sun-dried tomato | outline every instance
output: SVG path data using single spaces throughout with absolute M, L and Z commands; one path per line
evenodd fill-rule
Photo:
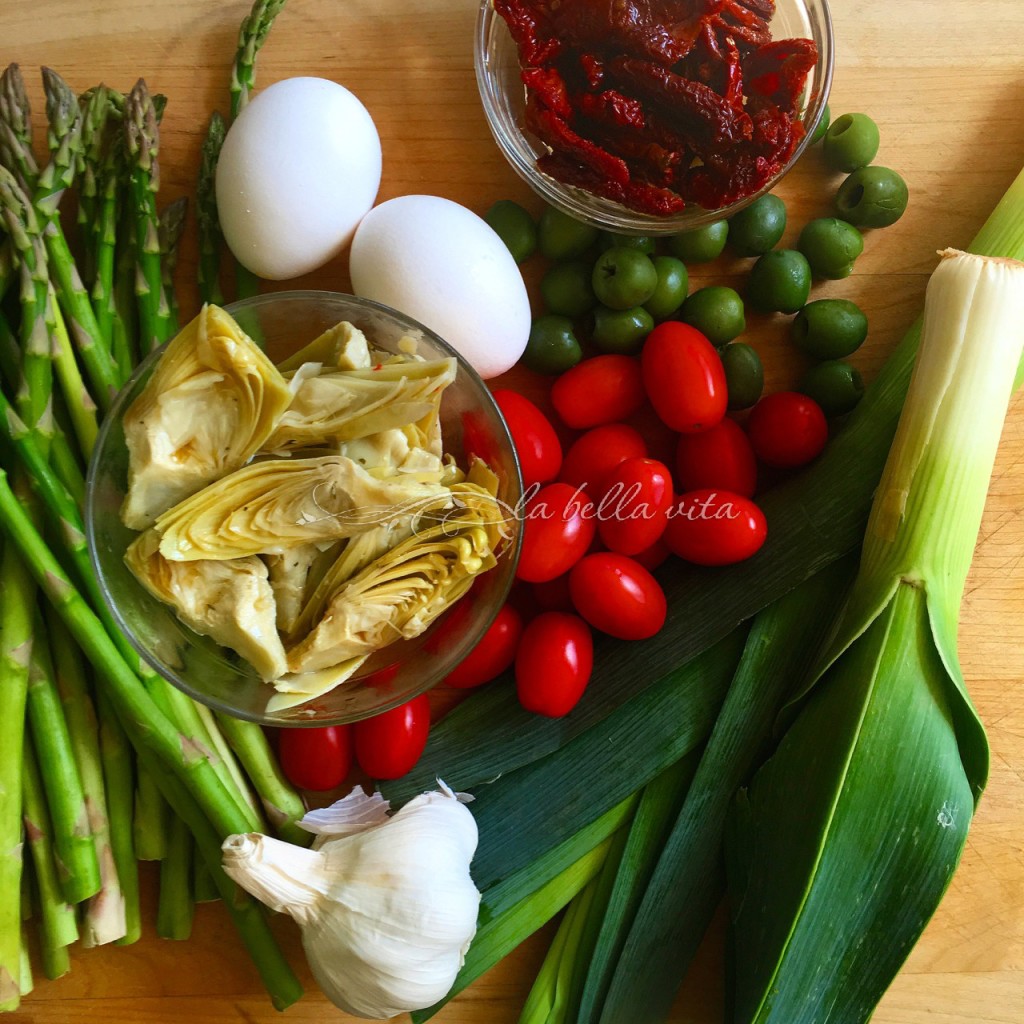
M 531 95 L 526 108 L 527 125 L 538 137 L 555 151 L 573 157 L 612 183 L 625 186 L 630 180 L 629 169 L 621 159 L 612 155 L 593 142 L 577 134 L 564 119 L 554 112 L 543 107 Z
M 573 107 L 570 101 L 565 82 L 557 69 L 549 67 L 527 68 L 522 71 L 522 79 L 528 90 L 547 108 L 567 120 L 573 117 Z
M 817 49 L 813 41 L 804 39 L 788 39 L 768 43 L 749 54 L 743 62 L 743 72 L 752 93 L 766 98 L 783 110 L 789 113 L 795 112 L 809 73 L 815 66 L 817 59 Z
M 507 21 L 518 48 L 527 91 L 526 126 L 552 151 L 537 162 L 543 172 L 643 213 L 666 216 L 692 203 L 716 210 L 759 191 L 787 165 L 804 133 L 797 110 L 818 52 L 810 39 L 771 41 L 770 24 L 776 0 L 494 0 L 495 11 Z

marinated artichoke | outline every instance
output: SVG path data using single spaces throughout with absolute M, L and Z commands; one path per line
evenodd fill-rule
M 223 310 L 209 306 L 171 342 L 145 388 L 124 416 L 130 473 L 121 517 L 130 528 L 144 530 L 127 549 L 125 560 L 142 585 L 192 629 L 237 652 L 277 691 L 266 705 L 271 714 L 316 699 L 352 677 L 373 653 L 397 639 L 416 637 L 468 590 L 476 576 L 494 566 L 507 532 L 495 475 L 477 459 L 466 474 L 443 449 L 440 414 L 443 391 L 457 376 L 455 359 L 419 359 L 413 338 L 401 339 L 398 356 L 374 349 L 364 334 L 350 323 L 337 324 L 276 368 Z
M 348 322 L 341 322 L 328 330 L 290 357 L 278 364 L 278 369 L 284 374 L 292 374 L 305 364 L 314 363 L 331 368 L 345 370 L 368 368 L 373 365 L 368 342 L 363 332 Z
M 171 341 L 144 389 L 124 415 L 123 425 L 129 456 L 128 487 L 121 514 L 127 527 L 142 530 L 152 525 L 157 516 L 219 478 L 245 465 L 267 440 L 292 399 L 288 383 L 273 364 L 221 308 L 209 305 Z
M 466 593 L 476 576 L 496 565 L 495 553 L 505 532 L 505 518 L 492 490 L 478 482 L 485 471 L 481 463 L 466 482 L 452 486 L 452 507 L 435 514 L 421 516 L 412 535 L 342 582 L 328 595 L 322 616 L 308 635 L 288 651 L 289 670 L 299 673 L 316 671 L 377 650 L 400 638 L 412 638 L 423 632 L 438 616 Z M 332 568 L 320 588 L 336 575 Z
M 439 481 L 429 482 L 404 475 L 377 480 L 357 463 L 340 455 L 310 459 L 266 461 L 250 465 L 215 482 L 157 518 L 161 554 L 171 561 L 224 560 L 264 553 L 280 553 L 294 547 L 345 538 L 410 514 L 441 496 L 447 497 L 448 491 Z
M 152 529 L 140 535 L 127 550 L 125 560 L 141 584 L 159 600 L 173 607 L 180 620 L 196 632 L 210 637 L 218 643 L 234 650 L 248 661 L 264 680 L 273 680 L 287 673 L 285 652 L 276 627 L 274 594 L 268 581 L 268 569 L 258 557 L 247 557 L 224 561 L 171 562 L 160 555 L 160 536 Z
M 438 417 L 443 390 L 455 379 L 457 366 L 454 359 L 427 361 L 394 359 L 371 368 L 295 377 L 298 384 L 293 401 L 264 445 L 264 451 L 283 455 L 293 450 L 349 441 L 401 427 L 415 427 L 410 446 L 422 448 L 439 457 L 441 453 Z

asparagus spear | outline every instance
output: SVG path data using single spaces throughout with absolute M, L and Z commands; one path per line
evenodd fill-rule
M 0 311 L 0 372 L 6 384 L 13 389 L 17 388 L 20 382 L 20 356 L 18 348 L 18 344 L 10 325 L 1 308 Z
M 159 136 L 157 112 L 144 80 L 139 79 L 127 99 L 125 114 L 125 137 L 129 166 L 132 213 L 135 223 L 136 259 L 137 266 L 136 281 L 142 348 L 145 353 L 158 347 L 170 337 L 170 313 L 163 287 L 156 197 L 159 187 Z
M 61 227 L 58 209 L 63 192 L 72 184 L 79 161 L 78 154 L 81 146 L 82 118 L 75 95 L 59 75 L 49 69 L 43 69 L 44 87 L 47 97 L 47 114 L 50 125 L 48 137 L 51 154 L 50 162 L 40 175 L 33 201 L 41 217 L 43 233 L 49 258 L 50 271 L 60 304 L 97 401 L 106 410 L 117 390 L 116 370 L 96 321 L 92 306 Z
M 166 858 L 161 861 L 159 898 L 157 912 L 157 934 L 166 939 L 185 940 L 190 937 L 194 913 L 194 903 L 191 880 L 193 855 L 191 835 L 186 824 L 181 818 L 174 816 L 170 823 Z
M 75 904 L 83 902 L 100 891 L 101 885 L 99 863 L 92 837 L 86 800 L 73 742 L 64 714 L 45 633 L 38 618 L 31 626 L 34 633 L 29 670 L 28 715 L 33 743 L 39 755 L 39 763 L 51 816 L 59 880 L 67 902 Z
M 154 778 L 143 763 L 139 763 L 134 800 L 133 836 L 134 846 L 137 858 L 144 861 L 162 861 L 167 855 L 170 812 Z
M 161 257 L 161 280 L 169 311 L 169 337 L 178 331 L 178 307 L 174 284 L 174 276 L 179 256 L 180 241 L 184 231 L 188 206 L 188 197 L 181 197 L 168 205 L 160 214 L 158 232 Z
M 284 7 L 285 0 L 255 0 L 249 14 L 241 23 L 235 60 L 232 71 L 230 90 L 231 100 L 230 114 L 233 121 L 247 104 L 255 86 L 257 54 L 264 43 L 276 17 Z M 259 294 L 259 278 L 236 260 L 235 270 L 237 297 L 244 298 Z
M 215 185 L 216 168 L 226 132 L 224 120 L 219 113 L 213 112 L 203 144 L 196 194 L 196 213 L 199 232 L 199 259 L 197 273 L 201 302 L 222 305 L 224 301 L 219 279 L 220 269 L 220 256 L 222 241 L 216 202 Z
M 11 63 L 0 76 L 0 162 L 15 174 L 22 188 L 30 192 L 34 189 L 39 170 L 32 149 L 32 138 L 30 105 L 20 69 L 16 63 Z
M 98 433 L 97 408 L 83 380 L 64 318 L 51 285 L 48 293 L 53 320 L 53 361 L 60 388 L 72 422 L 79 449 L 84 459 L 90 458 Z
M 55 672 L 55 678 L 81 779 L 90 832 L 100 871 L 101 888 L 89 901 L 83 919 L 83 940 L 86 947 L 106 944 L 122 938 L 126 932 L 125 909 L 112 846 L 96 713 L 82 663 L 71 638 L 60 619 L 49 608 L 46 620 Z
M 9 897 L 0 901 L 0 1011 L 16 1009 L 20 1000 L 19 965 L 21 938 L 19 901 L 9 896 L 20 891 L 22 876 L 22 785 L 24 726 L 28 679 L 28 664 L 31 648 L 31 610 L 19 598 L 26 581 L 19 558 L 11 545 L 5 545 L 0 565 L 0 891 Z
M 103 687 L 96 687 L 96 706 L 100 725 L 99 729 L 100 749 L 109 816 L 111 845 L 125 909 L 125 933 L 115 944 L 124 945 L 136 942 L 141 934 L 138 867 L 133 842 L 133 813 L 134 783 L 131 751 L 127 739 L 109 699 Z
M 285 778 L 261 727 L 226 714 L 217 713 L 220 728 L 245 770 L 263 804 L 267 817 L 280 839 L 305 847 L 311 842 L 309 833 L 297 827 L 297 822 L 305 815 L 305 807 L 301 797 Z
M 67 971 L 65 948 L 78 940 L 78 931 L 74 907 L 66 901 L 62 892 L 55 865 L 51 826 L 39 767 L 32 742 L 27 740 L 24 749 L 23 795 L 25 835 L 31 854 L 38 896 L 40 944 L 45 975 L 52 980 Z
M 48 449 L 52 428 L 50 405 L 52 366 L 50 355 L 50 331 L 46 321 L 49 310 L 47 255 L 40 236 L 38 220 L 31 203 L 11 173 L 5 168 L 0 168 L 0 212 L 18 256 L 21 278 L 21 305 L 22 371 L 18 394 L 18 405 L 25 423 L 37 431 L 44 454 Z
M 136 261 L 135 229 L 132 219 L 124 214 L 123 203 L 119 205 L 115 253 L 115 264 L 113 290 L 113 310 L 111 330 L 113 352 L 127 352 L 129 361 L 133 366 L 138 361 L 139 351 L 138 329 L 139 325 L 138 309 L 135 295 Z M 121 196 L 127 195 L 127 169 L 122 165 L 118 181 Z
M 256 56 L 263 45 L 276 17 L 284 7 L 286 0 L 255 0 L 249 14 L 241 23 L 235 60 L 232 71 L 230 90 L 231 98 L 231 120 L 235 119 L 246 105 L 255 86 Z

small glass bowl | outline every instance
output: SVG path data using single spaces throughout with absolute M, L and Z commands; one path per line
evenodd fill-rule
M 421 694 L 445 677 L 481 638 L 505 600 L 513 580 L 519 551 L 521 523 L 513 513 L 507 517 L 512 534 L 494 568 L 479 578 L 472 591 L 421 636 L 395 642 L 372 656 L 355 677 L 320 698 L 283 711 L 267 712 L 267 700 L 276 693 L 241 657 L 181 624 L 171 608 L 155 599 L 140 585 L 123 560 L 126 549 L 137 534 L 122 524 L 119 512 L 125 494 L 128 460 L 122 422 L 124 413 L 145 386 L 163 350 L 150 354 L 119 394 L 100 432 L 88 472 L 85 517 L 90 557 L 106 601 L 116 621 L 142 658 L 157 672 L 194 699 L 234 716 L 268 725 L 321 726 L 351 722 L 383 712 Z M 397 353 L 400 338 L 411 336 L 418 341 L 418 353 L 429 359 L 455 356 L 459 363 L 456 379 L 444 392 L 441 416 L 446 451 L 462 459 L 464 427 L 473 431 L 475 450 L 486 446 L 488 461 L 500 480 L 499 499 L 509 511 L 517 509 L 522 497 L 522 477 L 507 427 L 484 382 L 459 354 L 431 330 L 392 309 L 360 297 L 315 291 L 269 293 L 226 307 L 249 336 L 262 339 L 271 358 L 280 361 L 341 320 L 349 320 L 362 330 L 376 347 Z
M 711 211 L 692 205 L 673 216 L 659 217 L 636 212 L 612 201 L 559 181 L 539 171 L 535 161 L 549 151 L 545 145 L 522 127 L 526 95 L 516 46 L 503 19 L 493 11 L 492 0 L 482 0 L 478 17 L 475 44 L 475 65 L 477 82 L 488 123 L 495 140 L 516 173 L 545 201 L 576 219 L 613 232 L 642 235 L 667 235 L 696 229 L 732 215 L 775 187 L 805 151 L 825 109 L 832 80 L 834 55 L 832 23 L 827 0 L 779 0 L 771 24 L 773 38 L 812 38 L 818 47 L 818 62 L 808 77 L 802 114 L 806 133 L 786 166 L 759 191 L 726 207 Z

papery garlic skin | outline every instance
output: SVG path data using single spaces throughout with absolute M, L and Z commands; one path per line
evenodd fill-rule
M 228 837 L 223 846 L 225 871 L 232 879 L 271 908 L 292 915 L 300 925 L 307 958 L 317 982 L 331 1001 L 353 1015 L 377 1020 L 431 1006 L 449 992 L 475 934 L 480 897 L 468 870 L 478 839 L 475 819 L 458 796 L 446 788 L 416 797 L 391 818 L 380 795 L 367 796 L 359 789 L 331 808 L 309 814 L 301 824 L 319 835 L 311 851 L 256 833 Z

